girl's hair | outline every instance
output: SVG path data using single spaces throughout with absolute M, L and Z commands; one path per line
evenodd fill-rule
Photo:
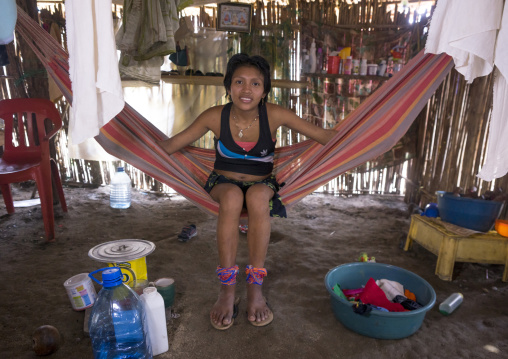
M 232 56 L 228 62 L 227 67 L 226 74 L 224 78 L 224 86 L 228 94 L 231 88 L 232 78 L 234 73 L 237 68 L 244 66 L 251 66 L 256 68 L 260 71 L 264 78 L 264 93 L 266 94 L 264 99 L 265 101 L 271 89 L 270 66 L 268 62 L 262 57 L 257 55 L 251 56 L 243 53 L 239 53 Z

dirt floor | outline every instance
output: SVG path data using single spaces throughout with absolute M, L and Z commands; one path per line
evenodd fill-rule
M 101 263 L 88 258 L 88 251 L 98 244 L 119 239 L 145 239 L 157 245 L 155 251 L 146 257 L 149 280 L 170 276 L 175 279 L 176 293 L 173 315 L 168 321 L 169 351 L 157 358 L 391 358 L 508 358 L 508 284 L 501 281 L 504 266 L 457 262 L 453 282 L 442 281 L 434 273 L 437 257 L 417 244 L 408 253 L 402 249 L 409 228 L 411 212 L 400 197 L 371 195 L 347 197 L 327 195 L 311 195 L 289 210 L 289 219 L 273 219 L 271 239 L 266 265 L 268 272 L 263 288 L 276 316 L 273 323 L 261 329 L 248 324 L 245 314 L 245 287 L 239 284 L 240 314 L 231 329 L 217 332 L 209 323 L 209 311 L 217 296 L 215 218 L 203 212 L 182 197 L 134 191 L 132 207 L 123 211 L 109 208 L 109 187 L 89 188 L 65 188 L 65 193 L 69 209 L 67 214 L 56 208 L 56 243 L 45 243 L 41 212 L 38 206 L 16 209 L 15 215 L 7 215 L 4 205 L 0 206 L 0 271 L 3 287 L 0 293 L 0 358 L 36 358 L 32 348 L 32 333 L 39 325 L 54 325 L 64 337 L 63 346 L 49 358 L 93 358 L 90 339 L 84 333 L 84 312 L 73 310 L 63 284 L 70 276 L 104 267 Z M 347 329 L 334 317 L 324 279 L 329 270 L 341 264 L 357 261 L 362 252 L 375 257 L 377 262 L 395 265 L 416 273 L 431 284 L 437 295 L 436 305 L 428 312 L 420 329 L 412 336 L 398 340 L 382 340 L 365 337 Z M 450 316 L 440 315 L 437 305 L 454 292 L 463 292 L 463 305 Z M 199 234 L 186 243 L 178 242 L 177 235 L 183 226 L 195 223 Z M 237 262 L 241 268 L 247 264 L 246 235 L 241 233 Z M 16 187 L 13 194 L 17 201 L 28 199 L 33 189 Z

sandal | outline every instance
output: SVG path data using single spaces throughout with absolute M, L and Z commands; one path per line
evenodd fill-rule
M 259 322 L 255 321 L 252 321 L 248 320 L 250 323 L 251 324 L 256 327 L 263 327 L 269 324 L 273 321 L 274 317 L 273 312 L 270 305 L 269 306 L 268 300 L 267 302 L 265 297 L 265 302 L 268 307 L 270 310 L 270 312 L 268 316 L 265 320 Z
M 240 300 L 240 298 L 236 296 L 235 301 L 233 307 L 233 313 L 230 324 L 226 325 L 221 324 L 217 324 L 210 318 L 211 325 L 216 329 L 219 330 L 226 330 L 230 328 L 234 323 L 234 321 L 238 314 L 238 308 Z

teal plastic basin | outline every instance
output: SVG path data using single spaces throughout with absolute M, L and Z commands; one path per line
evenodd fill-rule
M 348 329 L 365 336 L 381 339 L 399 339 L 407 337 L 415 333 L 421 326 L 427 312 L 435 305 L 436 295 L 434 290 L 429 283 L 419 276 L 407 270 L 388 264 L 364 262 L 357 262 L 341 265 L 329 271 L 325 277 L 325 285 L 331 297 L 331 304 L 335 317 Z M 371 277 L 375 280 L 382 279 L 387 279 L 401 283 L 407 289 L 415 294 L 417 300 L 423 307 L 414 311 L 402 312 L 385 312 L 373 310 L 367 315 L 356 314 L 352 308 L 352 304 L 346 300 L 339 297 L 333 290 L 333 286 L 338 283 L 342 289 L 355 289 L 363 287 Z
M 441 220 L 466 228 L 478 231 L 485 232 L 491 230 L 502 209 L 503 202 L 454 196 L 451 192 L 437 191 L 438 210 Z

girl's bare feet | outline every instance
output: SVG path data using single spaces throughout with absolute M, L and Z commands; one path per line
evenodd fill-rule
M 212 308 L 210 313 L 210 317 L 212 325 L 217 329 L 221 330 L 228 329 L 233 324 L 235 313 L 235 305 L 238 305 L 238 303 L 235 299 L 235 285 L 221 285 L 221 287 L 218 298 L 216 302 Z
M 268 306 L 265 298 L 263 297 L 261 285 L 253 284 L 247 284 L 247 315 L 248 319 L 252 325 L 259 326 L 264 326 L 270 323 L 273 319 L 273 314 Z

